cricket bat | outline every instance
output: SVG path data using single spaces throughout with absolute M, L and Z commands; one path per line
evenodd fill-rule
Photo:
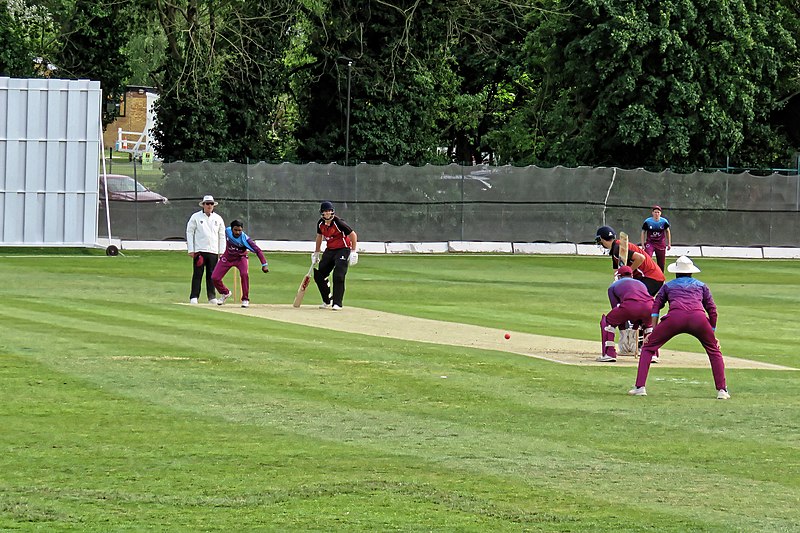
M 311 280 L 314 266 L 312 265 L 309 269 L 307 273 L 303 278 L 299 287 L 292 306 L 296 308 L 300 307 L 302 301 L 306 292 L 308 286 Z
M 619 256 L 620 262 L 619 266 L 627 265 L 628 260 L 629 246 L 629 238 L 626 232 L 620 232 L 620 237 Z

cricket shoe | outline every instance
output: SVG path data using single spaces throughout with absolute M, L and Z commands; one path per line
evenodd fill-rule
M 208 303 L 211 305 L 221 305 L 219 300 L 215 298 L 211 298 L 213 299 L 209 299 Z
M 327 309 L 331 308 L 331 304 L 329 303 L 324 302 L 318 306 L 321 309 Z
M 248 308 L 249 306 L 249 300 L 243 299 L 241 302 L 241 307 L 244 308 Z
M 603 355 L 601 356 L 596 358 L 597 363 L 598 362 L 615 362 L 617 361 L 616 357 L 614 357 L 607 355 Z
M 198 304 L 198 298 L 190 298 L 190 304 Z
M 228 292 L 230 293 L 220 295 L 220 298 L 217 299 L 217 305 L 223 305 L 227 299 L 228 299 L 232 296 L 232 292 Z
M 335 311 L 337 310 L 341 310 L 342 308 L 342 307 L 336 304 L 333 304 L 331 308 L 331 309 Z
M 659 363 L 659 356 L 657 355 L 653 355 L 651 359 L 651 363 Z
M 727 389 L 722 388 L 724 389 L 719 389 L 717 392 L 717 399 L 725 400 L 730 399 L 730 395 Z
M 647 396 L 647 394 L 644 386 L 640 387 L 635 387 L 628 391 L 628 395 L 637 396 Z

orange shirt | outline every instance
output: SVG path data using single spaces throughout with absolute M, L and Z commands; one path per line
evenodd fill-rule
M 641 270 L 644 277 L 659 281 L 665 281 L 665 276 L 661 270 L 651 257 L 635 244 L 629 243 L 628 250 L 629 248 L 628 257 L 628 265 L 632 264 L 632 256 L 634 252 L 643 255 L 645 259 L 643 263 L 639 266 L 639 270 Z

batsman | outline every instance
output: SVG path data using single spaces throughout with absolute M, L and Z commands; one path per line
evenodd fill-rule
M 595 242 L 609 251 L 612 261 L 613 268 L 616 269 L 624 264 L 631 267 L 634 278 L 639 280 L 646 285 L 650 295 L 654 297 L 664 283 L 666 278 L 663 273 L 650 256 L 646 255 L 644 251 L 634 244 L 630 243 L 625 247 L 626 253 L 622 254 L 621 240 L 617 238 L 614 229 L 608 226 L 601 226 L 596 233 Z M 626 255 L 625 260 L 620 257 Z
M 358 263 L 357 242 L 357 233 L 344 221 L 336 215 L 333 204 L 329 201 L 323 201 L 320 206 L 320 218 L 317 222 L 315 248 L 311 259 L 312 265 L 316 266 L 314 273 L 314 280 L 320 292 L 322 299 L 321 309 L 342 310 L 345 289 L 345 280 L 349 266 L 353 266 Z M 327 244 L 323 253 L 321 250 L 323 241 Z M 328 277 L 332 278 L 332 290 Z
M 632 269 L 628 266 L 621 266 L 617 271 L 616 275 L 617 279 L 608 287 L 608 297 L 612 308 L 610 312 L 601 316 L 600 322 L 602 345 L 602 354 L 596 360 L 600 362 L 616 362 L 617 358 L 614 339 L 616 328 L 629 322 L 633 325 L 632 331 L 643 329 L 645 334 L 649 334 L 652 330 L 651 325 L 651 312 L 653 304 L 653 299 L 650 295 L 645 284 L 632 278 Z M 658 355 L 657 351 L 654 356 Z
M 614 229 L 608 226 L 603 226 L 597 229 L 595 240 L 598 245 L 608 250 L 612 260 L 612 266 L 615 270 L 622 266 L 630 266 L 633 273 L 632 277 L 643 283 L 651 297 L 655 295 L 664 283 L 665 279 L 664 274 L 651 258 L 635 245 L 630 243 L 627 235 L 621 231 L 619 240 Z M 638 341 L 629 338 L 631 327 L 627 324 L 623 324 L 620 333 L 622 339 L 620 351 L 627 354 L 636 355 L 639 347 L 643 345 L 644 332 L 640 328 Z M 658 355 L 652 357 L 653 362 L 658 362 Z

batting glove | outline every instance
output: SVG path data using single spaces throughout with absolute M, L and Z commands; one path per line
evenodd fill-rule
M 348 262 L 350 266 L 356 265 L 358 262 L 358 254 L 356 251 L 352 251 L 349 256 Z
M 312 265 L 316 265 L 319 263 L 320 259 L 320 253 L 318 252 L 313 252 L 311 255 L 311 263 Z

